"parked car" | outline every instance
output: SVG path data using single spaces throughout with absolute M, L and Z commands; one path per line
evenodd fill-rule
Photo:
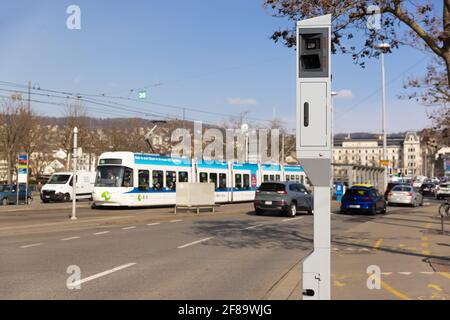
M 4 185 L 0 185 L 0 201 L 1 205 L 17 204 L 17 198 L 19 195 L 19 203 L 25 203 L 30 204 L 32 201 L 32 192 L 30 188 L 27 190 L 25 185 L 19 185 L 19 192 L 17 192 L 17 185 L 9 184 Z
M 355 185 L 348 189 L 343 198 L 341 204 L 340 212 L 343 214 L 348 213 L 365 213 L 367 212 L 375 216 L 378 213 L 386 213 L 387 204 L 384 198 L 373 186 L 367 185 Z
M 306 211 L 311 215 L 313 211 L 313 195 L 308 191 L 304 185 L 297 182 L 268 182 L 262 183 L 260 187 L 257 189 L 254 202 L 255 214 L 260 215 L 267 211 L 280 211 L 291 217 L 294 217 L 298 211 Z
M 436 186 L 434 183 L 430 182 L 426 182 L 421 185 L 420 190 L 419 192 L 424 196 L 430 196 L 435 197 L 436 191 Z
M 440 183 L 439 185 L 436 189 L 436 199 L 443 199 L 449 197 L 450 197 L 450 182 L 442 182 L 444 183 Z
M 51 201 L 72 201 L 73 183 L 73 172 L 62 172 L 60 173 L 56 173 L 52 175 L 47 183 L 41 188 L 40 197 L 43 203 L 47 203 Z M 96 174 L 93 172 L 78 172 L 77 174 L 76 199 L 91 199 L 94 187 Z
M 392 189 L 388 195 L 388 205 L 399 204 L 406 204 L 415 207 L 419 205 L 422 206 L 423 204 L 423 197 L 419 190 L 419 189 L 406 185 L 400 185 L 402 186 L 397 186 Z

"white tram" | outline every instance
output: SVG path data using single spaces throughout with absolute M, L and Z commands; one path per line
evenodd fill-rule
M 256 189 L 262 182 L 294 180 L 302 183 L 306 182 L 304 170 L 299 166 L 286 166 L 278 164 L 266 164 L 197 161 L 185 158 L 174 158 L 156 155 L 140 154 L 129 152 L 108 152 L 100 155 L 93 195 L 94 206 L 125 206 L 129 207 L 144 206 L 156 206 L 175 205 L 176 197 L 176 184 L 182 182 L 214 183 L 216 188 L 215 198 L 217 203 L 253 201 Z

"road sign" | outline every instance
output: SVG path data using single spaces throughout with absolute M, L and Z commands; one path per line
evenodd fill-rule
M 380 165 L 383 166 L 389 166 L 389 160 L 380 160 Z
M 141 100 L 145 100 L 147 97 L 147 92 L 144 90 L 142 90 L 138 92 L 138 98 Z
M 18 183 L 27 183 L 28 179 L 28 155 L 24 154 L 20 155 L 19 154 L 18 161 Z

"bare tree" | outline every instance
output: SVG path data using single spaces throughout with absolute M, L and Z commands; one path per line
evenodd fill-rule
M 7 179 L 8 183 L 12 183 L 12 175 L 15 168 L 14 163 L 19 152 L 24 151 L 23 147 L 29 147 L 28 140 L 32 130 L 33 124 L 33 117 L 31 111 L 20 101 L 15 101 L 8 99 L 0 101 L 0 141 L 1 149 L 3 152 L 7 162 Z

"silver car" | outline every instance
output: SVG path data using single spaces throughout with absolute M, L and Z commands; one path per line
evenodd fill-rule
M 403 204 L 410 205 L 414 207 L 421 206 L 423 205 L 423 195 L 419 191 L 419 190 L 411 186 L 405 185 L 400 185 L 394 187 L 389 193 L 387 199 L 388 205 L 399 204 Z

